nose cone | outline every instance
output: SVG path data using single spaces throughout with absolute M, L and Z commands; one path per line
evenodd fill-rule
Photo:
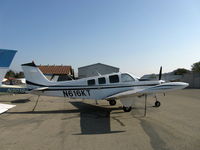
M 189 86 L 189 84 L 184 82 L 174 82 L 175 86 L 176 84 L 178 88 L 183 89 Z
M 185 88 L 189 86 L 189 84 L 184 82 L 182 82 L 183 89 L 184 88 Z

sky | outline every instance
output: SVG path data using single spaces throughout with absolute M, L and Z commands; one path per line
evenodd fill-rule
M 102 63 L 119 67 L 121 72 L 129 72 L 137 76 L 141 76 L 145 74 L 155 73 L 159 73 L 159 67 L 163 65 L 163 72 L 169 72 L 179 68 L 191 69 L 191 65 L 196 62 L 200 61 L 200 0 L 0 0 L 0 48 L 7 49 L 14 49 L 18 51 L 10 69 L 21 70 L 21 64 L 30 62 L 34 60 L 36 64 L 49 65 L 71 65 L 77 73 L 77 68 L 95 63 Z

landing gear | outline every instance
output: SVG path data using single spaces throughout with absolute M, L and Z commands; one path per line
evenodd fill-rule
M 125 112 L 130 112 L 132 109 L 132 107 L 127 107 L 123 106 L 124 113 Z
M 156 102 L 155 103 L 154 107 L 160 107 L 161 103 L 157 100 L 157 96 L 155 95 Z
M 109 100 L 109 104 L 112 106 L 116 105 L 116 100 Z
M 160 107 L 161 103 L 158 101 L 155 102 L 155 107 Z

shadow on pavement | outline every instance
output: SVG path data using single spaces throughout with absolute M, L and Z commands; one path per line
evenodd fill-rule
M 111 131 L 110 118 L 111 120 L 110 115 L 111 111 L 116 110 L 121 110 L 121 108 L 117 108 L 115 107 L 111 108 L 107 108 L 99 106 L 97 106 L 81 102 L 70 102 L 70 104 L 71 104 L 77 108 L 78 109 L 64 110 L 54 110 L 38 111 L 34 111 L 16 112 L 5 112 L 8 114 L 51 114 L 70 113 L 79 113 L 80 115 L 80 123 L 81 133 L 75 134 L 75 135 L 94 134 L 106 134 L 115 133 L 126 132 L 124 131 Z M 18 99 L 17 102 L 23 102 L 23 100 L 19 101 Z M 116 117 L 115 120 L 118 120 Z
M 11 101 L 11 103 L 26 103 L 30 101 L 29 99 L 19 99 Z
M 70 102 L 72 105 L 79 109 L 80 113 L 80 121 L 81 133 L 76 135 L 94 134 L 106 134 L 115 133 L 126 132 L 124 131 L 111 131 L 110 120 L 110 113 L 112 112 L 110 111 L 122 109 L 120 108 L 106 108 L 99 106 L 97 106 L 81 102 Z

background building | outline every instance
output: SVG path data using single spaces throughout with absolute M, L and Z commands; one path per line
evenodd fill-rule
M 91 65 L 85 66 L 78 68 L 78 78 L 84 78 L 88 77 L 97 76 L 100 74 L 103 75 L 112 73 L 117 72 L 119 72 L 119 68 L 115 67 L 100 63 L 95 63 L 97 64 L 93 64 Z
M 175 75 L 174 72 L 169 72 L 171 73 L 166 73 L 162 74 L 162 80 L 163 80 L 167 82 L 184 82 L 189 83 L 189 86 L 186 88 L 200 88 L 200 73 L 196 72 L 191 72 L 185 73 L 182 75 Z M 141 79 L 146 80 L 157 80 L 159 79 L 159 75 L 157 74 L 147 74 L 149 75 L 145 75 L 141 77 Z
M 55 81 L 63 81 L 70 80 L 74 79 L 74 71 L 71 66 L 64 66 L 60 65 L 62 66 L 50 65 L 42 65 L 38 66 L 39 68 L 42 72 L 47 78 L 47 79 Z

